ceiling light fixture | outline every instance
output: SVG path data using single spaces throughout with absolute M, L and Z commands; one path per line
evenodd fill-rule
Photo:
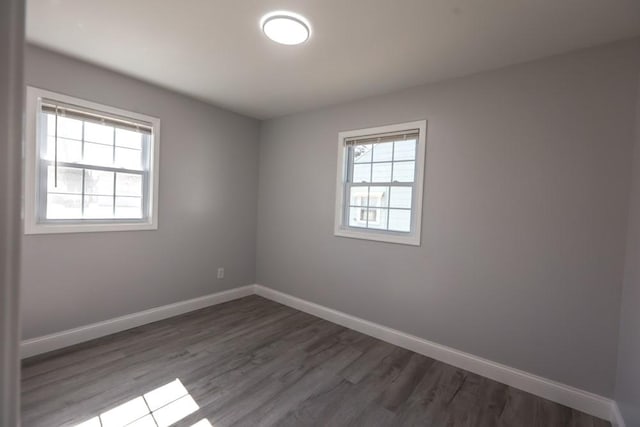
M 286 45 L 295 45 L 303 43 L 309 39 L 311 31 L 309 22 L 302 16 L 294 13 L 282 11 L 270 12 L 261 18 L 260 25 L 265 35 L 270 39 L 278 43 Z

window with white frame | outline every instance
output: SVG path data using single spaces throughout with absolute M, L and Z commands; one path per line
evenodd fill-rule
M 335 235 L 339 236 L 415 245 L 420 245 L 420 234 L 425 151 L 426 120 L 344 132 L 339 133 L 338 167 L 336 199 Z
M 25 232 L 29 234 L 71 232 L 141 230 L 157 228 L 157 211 L 159 128 L 159 119 L 35 88 L 29 87 L 27 91 L 27 123 L 25 193 Z

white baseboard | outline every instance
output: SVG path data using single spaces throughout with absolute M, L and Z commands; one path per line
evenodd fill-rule
M 614 422 L 613 414 L 615 402 L 610 399 L 492 361 L 442 345 L 390 328 L 317 304 L 259 285 L 255 285 L 255 293 L 261 296 L 310 314 L 426 356 L 483 376 L 594 416 Z
M 21 357 L 26 358 L 90 340 L 209 306 L 255 294 L 379 339 L 522 390 L 530 393 L 612 422 L 613 427 L 625 427 L 618 405 L 611 399 L 551 380 L 442 345 L 317 304 L 259 285 L 249 285 L 151 309 L 69 330 L 23 341 L 21 345 Z
M 612 404 L 612 412 L 611 419 L 612 427 L 626 427 L 626 424 L 618 406 L 617 402 L 613 401 Z
M 21 357 L 25 358 L 55 350 L 139 326 L 168 318 L 188 312 L 254 294 L 253 284 L 229 290 L 215 293 L 192 299 L 158 307 L 92 324 L 44 336 L 26 340 L 21 343 Z

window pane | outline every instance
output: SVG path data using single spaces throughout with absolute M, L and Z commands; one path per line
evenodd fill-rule
M 356 163 L 362 163 L 371 162 L 372 158 L 372 145 L 357 145 L 352 148 L 354 161 Z
M 371 170 L 371 164 L 355 164 L 353 171 L 353 182 L 357 183 L 366 182 L 370 182 Z
M 113 145 L 114 128 L 110 126 L 94 123 L 89 122 L 85 122 L 85 128 L 84 137 L 85 141 L 95 142 L 108 145 Z
M 104 166 L 113 164 L 113 146 L 85 142 L 84 147 L 84 162 L 89 164 L 100 165 Z
M 411 208 L 412 200 L 412 187 L 391 187 L 390 196 L 390 207 L 395 208 Z
M 390 209 L 389 220 L 389 230 L 395 231 L 406 232 L 410 232 L 411 224 L 411 210 L 404 210 Z
M 115 218 L 130 218 L 141 219 L 143 215 L 142 214 L 142 197 L 116 197 Z
M 55 174 L 55 167 L 52 165 L 48 166 L 47 187 L 47 192 L 62 193 L 67 193 L 82 194 L 82 169 L 62 167 L 58 167 L 57 174 L 57 185 L 56 187 Z
M 378 207 L 388 207 L 389 199 L 389 187 L 371 187 L 369 194 L 369 206 Z
M 116 146 L 130 148 L 140 150 L 142 149 L 142 134 L 136 132 L 123 129 L 116 129 Z
M 116 147 L 116 165 L 123 168 L 135 170 L 142 170 L 142 151 L 140 150 Z
M 113 218 L 113 196 L 89 196 L 85 196 L 84 216 L 87 218 Z
M 68 118 L 59 116 L 57 122 L 58 127 L 57 132 L 58 137 L 75 139 L 82 140 L 82 121 L 75 119 Z M 55 125 L 55 116 L 53 119 Z M 54 134 L 51 135 L 55 135 L 55 126 L 54 129 Z
M 367 208 L 355 207 L 350 207 L 349 212 L 348 224 L 352 227 L 366 227 L 366 214 L 362 214 L 368 210 Z
M 81 203 L 82 205 L 82 195 L 47 194 L 47 208 L 46 219 L 72 219 L 81 218 L 82 214 Z
M 365 208 L 363 207 L 359 209 L 358 218 L 358 220 L 364 224 L 364 223 L 368 221 L 369 223 L 378 222 L 380 219 L 377 209 Z
M 394 163 L 393 178 L 393 182 L 413 182 L 415 174 L 415 162 L 411 161 L 407 162 L 400 162 Z
M 369 209 L 369 217 L 368 228 L 375 229 L 387 229 L 387 221 L 388 209 L 375 209 Z
M 47 136 L 55 136 L 55 128 L 56 124 L 55 119 L 55 115 L 53 114 L 45 114 L 47 127 Z
M 63 162 L 79 162 L 82 158 L 82 145 L 81 141 L 61 138 L 58 138 L 57 151 L 58 157 L 58 161 Z M 56 147 L 54 137 L 47 137 L 47 143 L 46 158 L 53 161 L 55 159 Z
M 400 141 L 396 141 L 394 147 L 394 160 L 414 160 L 416 152 L 416 140 L 402 140 Z
M 369 214 L 374 212 L 370 212 L 368 208 L 362 208 L 364 209 L 360 209 L 359 218 L 359 220 L 364 222 L 369 220 Z
M 367 206 L 368 202 L 368 193 L 369 187 L 351 187 L 350 201 L 350 205 L 355 206 Z
M 391 181 L 391 174 L 392 168 L 391 163 L 374 163 L 372 166 L 372 182 L 382 182 L 387 183 Z
M 116 180 L 116 195 L 121 196 L 142 196 L 142 176 L 140 175 L 133 174 L 117 173 Z
M 389 142 L 387 143 L 383 143 L 375 144 L 373 150 L 373 162 L 387 161 L 391 161 L 392 159 L 393 142 Z
M 85 173 L 85 193 L 91 195 L 95 195 L 112 196 L 114 191 L 114 172 L 100 171 L 87 169 Z

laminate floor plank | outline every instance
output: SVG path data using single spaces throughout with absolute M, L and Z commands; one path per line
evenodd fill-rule
M 170 426 L 189 427 L 205 419 L 215 427 L 238 426 L 364 426 L 585 427 L 611 426 L 607 422 L 477 375 L 434 360 L 257 296 L 250 296 L 139 327 L 25 360 L 22 375 L 22 417 L 24 427 L 74 426 L 92 419 L 99 424 L 98 416 L 114 409 L 133 417 L 132 405 L 143 404 L 139 418 L 148 413 L 146 420 L 174 415 Z M 166 389 L 178 393 L 171 398 Z
M 258 414 L 265 415 L 274 408 L 276 402 L 286 402 L 286 398 L 293 399 L 298 399 L 298 395 L 302 393 L 304 397 L 309 397 L 305 394 L 320 381 L 326 381 L 328 376 L 348 364 L 361 354 L 349 346 L 335 345 L 312 354 L 307 354 L 301 357 L 297 357 L 274 372 L 265 376 L 249 391 L 237 390 L 241 393 L 211 414 L 211 420 L 216 426 L 241 425 L 256 425 L 247 419 L 242 422 L 238 422 L 244 418 L 252 418 L 251 412 Z
M 157 353 L 165 353 L 176 347 L 176 338 L 182 336 L 195 342 L 217 333 L 222 337 L 233 330 L 231 322 L 239 322 L 230 315 L 238 316 L 229 307 L 227 316 L 208 316 L 210 309 L 200 310 L 202 316 L 208 319 L 210 324 L 207 328 L 201 328 L 187 317 L 173 318 L 174 322 L 158 322 L 154 323 L 157 327 L 144 333 L 139 333 L 138 328 L 108 337 L 81 344 L 77 351 L 67 355 L 67 350 L 62 350 L 62 354 L 55 353 L 51 358 L 36 364 L 30 363 L 23 368 L 23 390 L 29 390 L 32 382 L 37 387 L 41 387 L 47 383 L 48 376 L 52 377 L 58 382 L 64 378 L 67 371 L 73 376 L 81 374 L 84 363 L 90 370 L 94 371 L 101 366 L 101 360 L 112 361 L 120 359 L 122 355 L 134 355 L 144 353 L 145 358 L 149 357 L 148 349 L 150 343 L 154 343 L 154 348 Z M 282 311 L 282 307 L 274 306 L 263 307 L 256 315 L 265 316 L 274 311 L 288 315 L 295 311 Z M 184 326 L 184 322 L 193 328 L 189 334 L 185 335 L 176 325 Z M 251 316 L 247 315 L 244 328 L 252 328 Z M 95 348 L 90 347 L 91 342 L 95 344 Z M 148 324 L 140 328 L 149 328 Z M 29 381 L 36 376 L 35 381 Z M 129 364 L 130 360 L 124 363 Z
M 465 372 L 449 365 L 435 361 L 426 371 L 423 377 L 405 403 L 400 406 L 396 411 L 399 421 L 399 425 L 409 425 L 413 426 L 422 425 L 437 426 L 444 425 L 449 415 L 447 407 L 463 384 L 465 379 Z
M 333 382 L 319 390 L 316 390 L 314 394 L 310 396 L 281 418 L 278 422 L 278 427 L 316 426 L 328 425 L 327 421 L 329 416 L 335 412 L 343 403 L 344 400 L 349 398 L 353 388 L 353 384 L 346 380 L 342 380 L 336 384 Z
M 126 387 L 128 380 L 143 378 L 149 374 L 153 375 L 169 363 L 173 365 L 173 370 L 178 370 L 185 364 L 191 368 L 194 360 L 205 358 L 212 359 L 210 353 L 199 353 L 194 356 L 183 348 L 189 345 L 200 341 L 205 337 L 214 342 L 224 343 L 238 336 L 237 330 L 241 329 L 244 333 L 244 340 L 253 340 L 273 333 L 277 328 L 273 326 L 274 322 L 281 329 L 287 317 L 311 317 L 303 313 L 292 311 L 285 311 L 278 313 L 272 313 L 262 321 L 265 326 L 261 328 L 253 328 L 250 323 L 246 325 L 236 325 L 231 332 L 221 333 L 211 332 L 194 336 L 184 334 L 169 341 L 163 337 L 164 342 L 171 342 L 170 346 L 163 344 L 157 346 L 147 343 L 146 349 L 130 356 L 88 371 L 81 371 L 78 375 L 66 376 L 55 383 L 57 389 L 62 392 L 72 401 L 85 399 L 86 394 L 94 395 L 93 391 L 101 395 L 101 385 L 96 379 L 107 377 L 113 383 L 108 393 L 118 394 L 119 388 Z M 49 389 L 45 387 L 50 382 L 45 382 L 41 387 L 26 394 L 24 398 L 24 406 L 39 405 L 44 400 L 48 400 Z M 221 345 L 217 347 L 222 352 L 233 352 L 235 348 L 229 345 Z
M 394 412 L 405 402 L 413 392 L 421 379 L 423 378 L 426 371 L 434 362 L 434 360 L 412 352 L 409 362 L 400 374 L 397 379 L 392 382 L 389 386 L 384 389 L 380 404 L 389 411 Z
M 137 387 L 144 387 L 150 390 L 166 382 L 166 367 L 170 366 L 172 375 L 178 376 L 197 367 L 199 361 L 211 361 L 212 357 L 209 353 L 191 354 L 183 349 L 184 345 L 201 341 L 203 336 L 217 342 L 226 342 L 229 335 L 237 336 L 236 330 L 242 329 L 246 335 L 256 338 L 255 344 L 259 342 L 258 337 L 274 332 L 267 327 L 263 328 L 254 328 L 251 321 L 246 324 L 240 324 L 222 333 L 209 332 L 205 334 L 197 333 L 168 339 L 164 338 L 155 345 L 146 344 L 145 350 L 116 363 L 97 367 L 89 372 L 79 372 L 77 376 L 66 377 L 55 383 L 56 389 L 66 397 L 67 401 L 81 401 L 93 405 L 93 399 L 99 404 L 115 406 L 123 400 L 127 400 L 127 391 L 134 380 Z M 51 412 L 58 412 L 56 402 L 48 402 L 47 395 L 50 391 L 45 384 L 40 388 L 24 395 L 23 407 L 27 409 L 34 405 L 38 407 L 41 417 L 57 421 Z M 265 315 L 262 322 L 266 325 L 286 317 L 302 317 L 313 320 L 311 316 L 292 310 L 285 310 Z M 231 346 L 221 345 L 217 347 L 227 353 L 236 350 Z M 96 381 L 101 378 L 107 378 L 102 381 Z M 108 388 L 103 390 L 108 383 Z M 280 330 L 282 334 L 282 324 Z
M 327 419 L 327 425 L 351 425 L 355 423 L 373 402 L 380 400 L 380 397 L 387 387 L 395 381 L 408 364 L 413 353 L 407 350 L 398 347 L 394 347 L 391 352 L 379 361 L 358 383 L 353 385 L 352 390 L 349 395 L 349 405 L 342 405 L 333 412 Z
M 267 387 L 279 387 L 278 382 L 273 380 L 283 373 L 290 372 L 293 367 L 293 363 L 302 363 L 305 359 L 304 345 L 312 345 L 317 341 L 324 340 L 327 335 L 340 334 L 346 330 L 342 327 L 325 322 L 320 329 L 314 327 L 313 332 L 300 348 L 288 345 L 284 347 L 280 346 L 281 342 L 287 344 L 287 337 L 282 341 L 277 341 L 257 350 L 251 357 L 249 362 L 242 365 L 237 369 L 228 369 L 224 366 L 219 374 L 215 368 L 200 380 L 188 381 L 193 395 L 204 409 L 202 411 L 212 414 L 220 412 L 238 402 L 244 403 L 244 397 L 248 394 L 261 394 L 266 400 L 269 396 Z M 294 335 L 299 335 L 295 330 Z M 298 341 L 300 336 L 295 337 Z
M 342 377 L 355 384 L 359 382 L 386 357 L 393 352 L 396 347 L 391 344 L 381 341 L 377 341 L 369 348 L 357 359 L 343 370 L 340 374 Z
M 266 307 L 276 307 L 278 304 L 264 304 L 258 299 L 249 298 L 233 301 L 183 314 L 160 322 L 155 322 L 104 337 L 99 339 L 86 342 L 30 358 L 23 361 L 22 379 L 27 379 L 34 375 L 51 370 L 56 370 L 65 366 L 71 366 L 79 360 L 84 360 L 93 356 L 107 353 L 114 350 L 121 351 L 138 342 L 136 338 L 142 336 L 146 339 L 152 340 L 156 337 L 172 332 L 177 332 L 189 328 L 191 335 L 199 323 L 211 326 L 214 320 L 218 320 L 228 316 L 235 316 L 239 312 L 248 312 L 255 311 L 256 306 Z
M 480 426 L 493 427 L 499 425 L 501 417 L 507 402 L 507 398 L 508 386 L 482 377 L 482 391 L 478 398 L 479 402 L 477 416 L 475 425 Z
M 372 403 L 356 418 L 351 422 L 350 426 L 357 427 L 367 427 L 371 426 L 382 427 L 394 427 L 399 426 L 397 417 L 394 413 L 376 403 Z

